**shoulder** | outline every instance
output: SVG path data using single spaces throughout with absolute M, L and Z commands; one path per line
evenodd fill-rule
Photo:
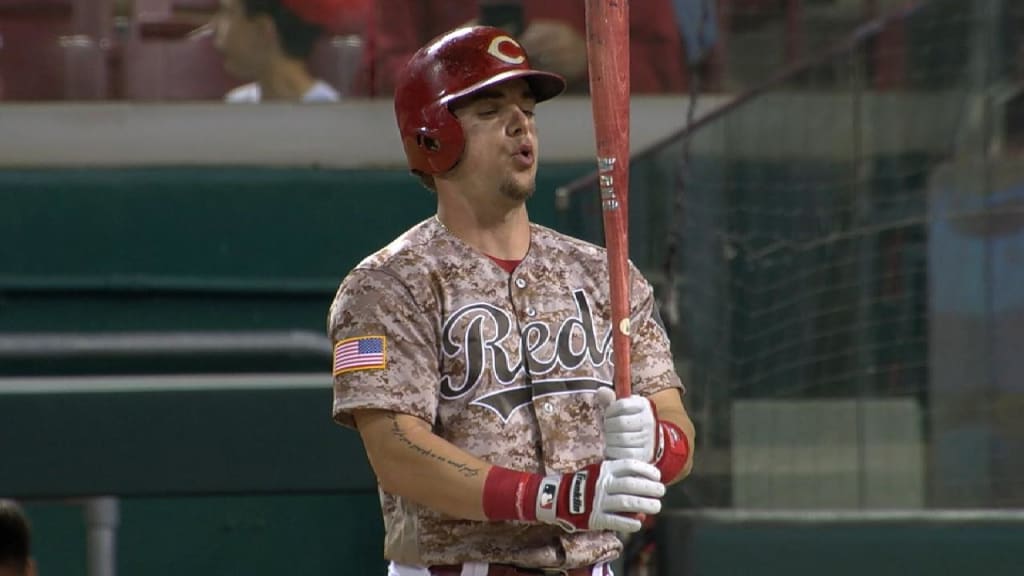
M 427 276 L 434 250 L 428 247 L 436 241 L 438 231 L 431 218 L 415 225 L 382 248 L 363 259 L 352 271 L 349 276 L 358 276 L 389 277 L 407 284 L 412 284 Z
M 608 258 L 606 248 L 554 230 L 538 224 L 532 224 L 534 243 L 540 248 L 539 252 L 548 260 L 553 260 L 565 263 L 576 268 L 587 275 L 605 277 L 608 273 Z M 645 276 L 633 262 L 629 259 L 628 264 L 632 283 L 638 287 L 645 288 L 649 283 Z
M 254 82 L 234 88 L 225 95 L 224 100 L 229 103 L 249 103 L 258 102 L 262 99 L 259 85 Z
M 580 239 L 554 230 L 545 226 L 533 223 L 531 225 L 533 234 L 532 241 L 546 253 L 564 254 L 571 257 L 575 260 L 591 264 L 606 262 L 606 251 L 604 247 Z
M 341 282 L 330 308 L 329 317 L 329 329 L 332 335 L 337 327 L 362 322 L 378 324 L 387 322 L 387 318 L 425 318 L 424 312 L 434 309 L 432 281 L 433 276 L 432 263 L 437 249 L 431 246 L 436 240 L 436 229 L 429 220 L 416 225 L 387 245 L 364 259 L 349 272 Z
M 533 242 L 540 250 L 545 258 L 555 258 L 573 263 L 583 268 L 606 273 L 608 264 L 607 248 L 592 243 L 554 230 L 538 224 L 532 224 L 533 234 Z M 629 260 L 629 267 L 632 275 L 636 276 L 640 273 L 637 267 Z

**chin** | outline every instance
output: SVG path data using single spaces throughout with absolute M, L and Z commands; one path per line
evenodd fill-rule
M 522 176 L 518 177 L 514 176 L 504 181 L 500 187 L 501 193 L 507 198 L 519 201 L 526 201 L 532 197 L 536 188 L 535 178 L 531 175 L 527 178 Z
M 501 188 L 503 196 L 514 201 L 524 202 L 532 197 L 535 189 L 534 187 L 527 187 L 518 185 L 516 184 L 509 183 Z

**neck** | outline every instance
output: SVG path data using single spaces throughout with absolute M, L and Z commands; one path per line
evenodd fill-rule
M 260 86 L 262 100 L 290 100 L 294 101 L 301 100 L 310 89 L 316 83 L 303 62 L 279 55 L 272 60 L 266 73 L 262 75 L 258 81 Z
M 439 221 L 449 232 L 479 252 L 501 259 L 510 260 L 519 260 L 525 257 L 530 245 L 530 225 L 525 205 L 521 205 L 507 212 L 499 214 L 486 215 L 470 211 L 456 209 L 439 202 L 437 217 Z

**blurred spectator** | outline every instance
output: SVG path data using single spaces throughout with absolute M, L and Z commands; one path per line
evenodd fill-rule
M 35 562 L 31 555 L 31 536 L 28 521 L 21 508 L 13 501 L 0 499 L 0 576 L 36 576 Z
M 684 41 L 686 55 L 689 64 L 696 64 L 707 58 L 711 52 L 717 40 L 717 12 L 715 0 L 672 0 L 677 22 Z
M 362 36 L 365 32 L 370 17 L 372 12 L 375 0 L 347 0 L 344 4 L 344 8 L 338 11 L 336 20 L 329 26 L 329 31 L 335 34 L 342 35 L 357 35 Z
M 365 0 L 354 2 L 350 0 L 221 0 L 219 10 L 214 19 L 215 44 L 223 57 L 226 70 L 235 78 L 252 81 L 229 92 L 224 99 L 228 102 L 259 102 L 265 100 L 288 100 L 310 102 L 333 102 L 339 100 L 339 93 L 324 81 L 314 78 L 307 64 L 318 39 L 344 21 L 344 11 L 351 5 L 365 5 Z
M 359 92 L 366 95 L 390 97 L 394 90 L 395 76 L 419 46 L 450 29 L 473 23 L 496 25 L 514 34 L 526 49 L 534 67 L 558 73 L 567 78 L 570 91 L 583 92 L 587 90 L 587 76 L 585 29 L 585 2 L 578 1 L 531 0 L 377 0 L 369 26 L 363 68 L 359 80 Z M 672 0 L 647 0 L 630 4 L 631 93 L 682 92 L 686 87 L 685 51 Z M 495 20 L 502 10 L 509 14 L 508 23 Z

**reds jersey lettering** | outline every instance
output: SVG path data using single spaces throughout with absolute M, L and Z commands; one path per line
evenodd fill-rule
M 386 369 L 345 371 L 334 378 L 334 417 L 340 424 L 351 425 L 353 409 L 387 410 L 417 416 L 448 442 L 492 464 L 518 470 L 548 474 L 574 472 L 603 458 L 602 416 L 593 392 L 611 382 L 613 361 L 606 256 L 603 249 L 532 224 L 529 253 L 511 274 L 443 229 L 433 218 L 416 226 L 352 270 L 340 287 L 329 315 L 329 330 L 333 342 L 378 335 L 387 340 Z M 425 566 L 471 562 L 499 562 L 527 566 L 586 565 L 614 558 L 622 546 L 615 534 L 591 531 L 566 532 L 554 525 L 511 522 L 479 522 L 450 518 L 382 491 L 381 499 L 386 531 L 385 556 L 400 563 Z M 634 393 L 646 395 L 679 386 L 664 332 L 655 319 L 651 286 L 631 267 L 632 372 Z M 542 495 L 540 506 L 553 503 L 553 495 Z
M 569 317 L 554 331 L 546 322 L 538 321 L 526 324 L 519 333 L 512 333 L 513 319 L 502 309 L 486 303 L 476 303 L 458 310 L 447 319 L 442 330 L 442 346 L 446 357 L 463 356 L 466 368 L 462 378 L 454 383 L 451 374 L 441 378 L 440 396 L 447 400 L 455 400 L 471 392 L 485 376 L 507 387 L 472 400 L 471 404 L 490 408 L 505 422 L 517 410 L 530 403 L 534 399 L 554 393 L 592 391 L 603 385 L 611 385 L 607 381 L 594 378 L 561 378 L 546 380 L 537 377 L 550 373 L 557 367 L 562 372 L 574 370 L 587 362 L 595 368 L 611 361 L 611 330 L 605 330 L 602 338 L 595 334 L 593 312 L 584 290 L 574 290 L 572 294 L 577 314 Z M 514 359 L 501 344 L 510 338 L 522 341 L 520 357 Z M 531 378 L 530 386 L 513 386 L 517 379 L 525 375 Z M 582 345 L 574 348 L 573 339 L 582 339 Z

